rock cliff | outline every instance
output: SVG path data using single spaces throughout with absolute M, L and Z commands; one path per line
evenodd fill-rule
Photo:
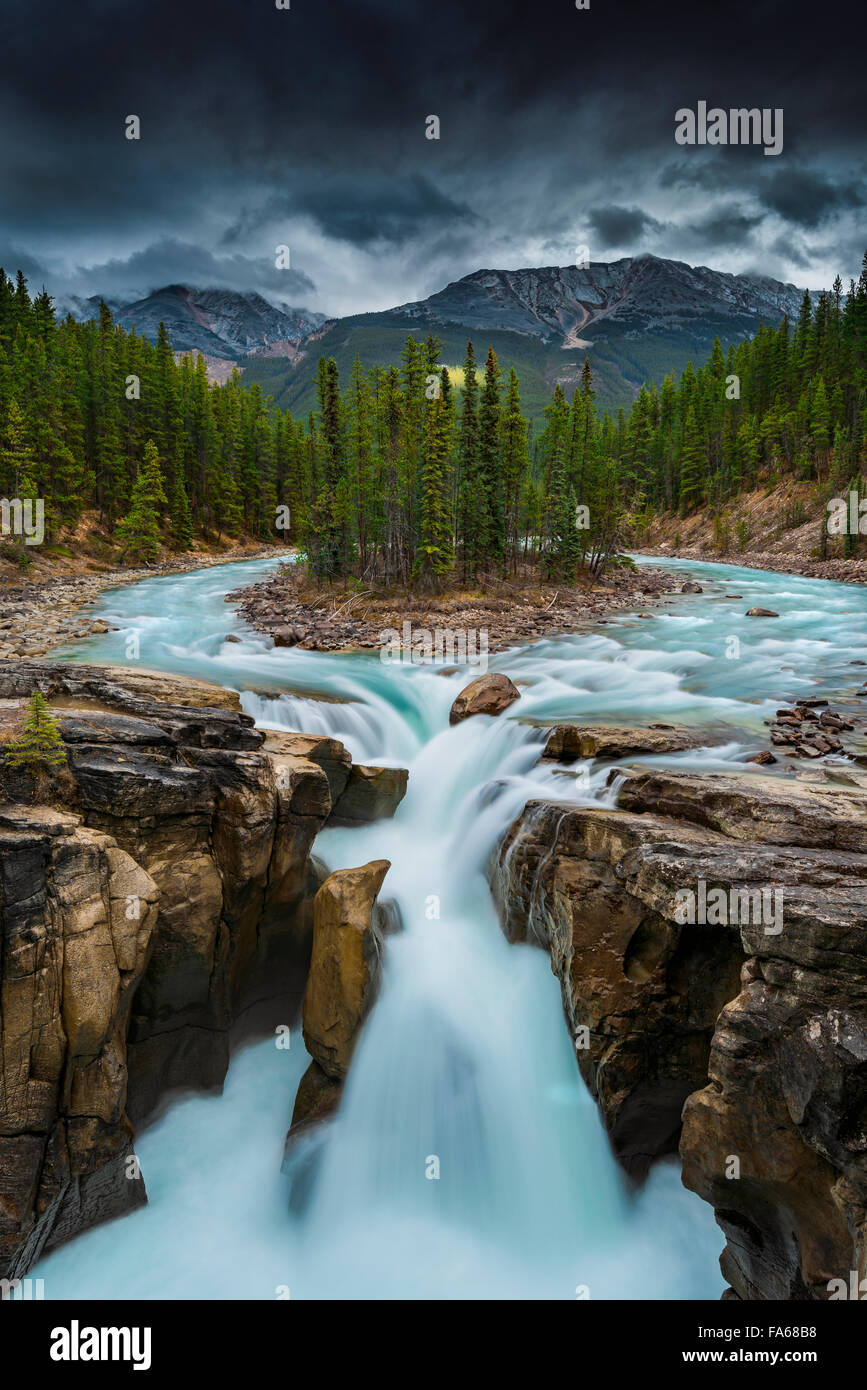
M 210 688 L 169 677 L 45 663 L 0 663 L 0 702 L 12 707 L 38 684 L 51 703 L 66 747 L 70 776 L 62 810 L 28 803 L 26 776 L 2 767 L 0 907 L 0 1272 L 23 1273 L 43 1249 L 145 1200 L 144 1184 L 131 1162 L 134 1125 L 149 1119 L 173 1090 L 218 1088 L 226 1075 L 232 1030 L 273 1028 L 297 1015 L 306 982 L 313 931 L 312 901 L 323 875 L 310 856 L 315 836 L 349 794 L 344 820 L 353 823 L 393 812 L 405 789 L 406 773 L 354 768 L 346 750 L 335 740 L 257 731 L 229 693 L 213 691 L 208 708 L 188 703 Z
M 757 774 L 709 775 L 619 769 L 623 781 L 615 808 L 530 802 L 504 839 L 492 875 L 504 927 L 511 940 L 532 940 L 550 952 L 582 1071 L 600 1105 L 615 1153 L 634 1176 L 641 1176 L 655 1157 L 681 1147 L 684 1182 L 712 1204 L 727 1241 L 721 1264 L 734 1293 L 745 1299 L 828 1298 L 829 1281 L 867 1270 L 867 777 L 855 769 L 785 780 Z

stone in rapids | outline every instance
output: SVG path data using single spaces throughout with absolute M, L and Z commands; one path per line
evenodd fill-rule
M 484 675 L 476 678 L 459 694 L 452 705 L 449 718 L 450 724 L 454 725 L 469 717 L 480 714 L 496 715 L 500 713 L 520 698 L 520 692 L 513 682 L 506 676 L 498 673 Z

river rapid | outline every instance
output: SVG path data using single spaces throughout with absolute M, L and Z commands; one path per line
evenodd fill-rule
M 850 691 L 863 680 L 867 602 L 862 588 L 736 567 L 653 558 L 705 586 L 702 595 L 674 595 L 648 619 L 624 612 L 584 633 L 526 644 L 490 658 L 490 667 L 518 681 L 523 695 L 504 715 L 448 726 L 450 703 L 476 671 L 382 662 L 376 653 L 335 654 L 276 648 L 239 619 L 224 595 L 267 574 L 274 561 L 253 561 L 150 581 L 105 593 L 94 612 L 119 629 L 51 656 L 129 665 L 129 639 L 137 635 L 140 665 L 216 681 L 241 693 L 243 707 L 263 727 L 327 734 L 342 739 L 357 761 L 409 767 L 408 794 L 391 822 L 322 832 L 314 848 L 331 869 L 391 859 L 381 899 L 395 903 L 403 930 L 388 938 L 381 992 L 356 1049 L 339 1114 L 280 1163 L 295 1092 L 308 1060 L 295 1018 L 288 1050 L 267 1038 L 235 1054 L 222 1096 L 180 1098 L 137 1142 L 149 1206 L 85 1234 L 40 1262 L 35 1271 L 50 1298 L 476 1298 L 565 1299 L 718 1298 L 724 1287 L 716 1264 L 723 1242 L 709 1207 L 682 1187 L 676 1161 L 659 1163 L 640 1192 L 629 1189 L 610 1151 L 594 1104 L 579 1074 L 547 955 L 532 946 L 509 946 L 499 929 L 484 873 L 506 828 L 531 798 L 608 803 L 607 770 L 589 763 L 566 770 L 538 762 L 546 725 L 559 721 L 688 724 L 707 730 L 708 747 L 654 761 L 709 770 L 738 764 L 767 743 L 764 723 L 785 699 Z M 746 619 L 754 604 L 775 610 L 777 619 Z

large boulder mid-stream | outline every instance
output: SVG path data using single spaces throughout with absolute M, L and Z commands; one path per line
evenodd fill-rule
M 314 840 L 349 788 L 352 824 L 393 811 L 407 774 L 392 769 L 383 783 L 355 771 L 348 753 L 337 740 L 262 733 L 230 702 L 203 707 L 204 685 L 172 677 L 125 686 L 117 672 L 48 663 L 0 662 L 0 701 L 15 714 L 37 684 L 48 698 L 65 746 L 69 772 L 54 787 L 59 806 L 33 805 L 33 786 L 0 757 L 0 1277 L 25 1273 L 42 1250 L 145 1199 L 144 1181 L 129 1177 L 134 1128 L 153 1116 L 173 1091 L 219 1088 L 226 1074 L 232 1037 L 291 1023 L 302 1004 L 314 934 L 313 900 L 323 875 L 311 856 Z
M 856 1272 L 867 1278 L 867 774 L 849 768 L 845 785 L 826 779 L 787 781 L 760 774 L 706 774 L 617 769 L 623 780 L 614 809 L 532 801 L 508 832 L 491 873 L 505 931 L 511 940 L 535 942 L 549 952 L 582 1071 L 599 1103 L 615 1152 L 630 1172 L 640 1177 L 655 1156 L 681 1148 L 684 1182 L 713 1205 L 727 1242 L 720 1264 L 734 1294 L 745 1299 L 827 1298 Z
M 706 744 L 707 738 L 696 731 L 673 725 L 655 724 L 644 728 L 630 728 L 602 725 L 558 725 L 551 732 L 541 755 L 545 759 L 568 763 L 579 759 L 632 757 L 642 754 L 661 754 L 683 751 Z
M 500 713 L 520 698 L 520 691 L 508 677 L 500 673 L 480 675 L 461 691 L 453 703 L 450 713 L 450 724 L 454 725 L 470 717 L 481 714 L 496 715 Z

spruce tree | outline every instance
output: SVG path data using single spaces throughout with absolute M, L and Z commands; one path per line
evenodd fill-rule
M 501 566 L 505 550 L 504 521 L 501 469 L 501 429 L 500 370 L 493 348 L 489 348 L 486 361 L 485 378 L 481 396 L 478 437 L 478 463 L 481 494 L 478 499 L 480 513 L 478 520 L 480 560 L 487 566 Z
M 21 736 L 5 746 L 4 752 L 9 765 L 14 768 L 21 768 L 34 772 L 67 765 L 67 757 L 57 722 L 52 714 L 44 697 L 38 687 L 33 689 L 28 705 L 28 709 Z
M 121 548 L 121 556 L 124 561 L 131 557 L 151 561 L 158 557 L 160 549 L 160 507 L 167 504 L 160 462 L 156 446 L 152 440 L 148 440 L 144 453 L 144 460 L 133 488 L 129 512 L 116 529 L 115 537 Z
M 480 558 L 477 511 L 479 498 L 479 458 L 478 385 L 476 377 L 476 364 L 473 345 L 469 340 L 465 359 L 457 474 L 457 534 L 464 580 L 476 575 Z
M 699 504 L 702 490 L 701 467 L 703 454 L 694 410 L 690 407 L 685 420 L 681 453 L 680 480 L 680 512 L 684 517 Z
M 447 404 L 440 393 L 431 403 L 427 415 L 424 459 L 422 472 L 419 538 L 414 569 L 414 577 L 422 589 L 439 591 L 452 566 L 451 518 L 446 489 L 446 476 L 449 451 L 449 414 Z

